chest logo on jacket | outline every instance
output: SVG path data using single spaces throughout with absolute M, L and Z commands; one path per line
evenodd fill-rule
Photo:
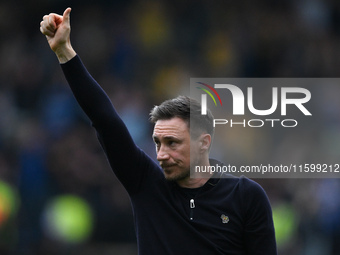
M 220 218 L 222 219 L 222 223 L 224 223 L 224 224 L 229 222 L 229 217 L 223 214 L 222 214 Z

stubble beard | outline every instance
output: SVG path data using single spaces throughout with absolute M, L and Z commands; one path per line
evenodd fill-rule
M 166 180 L 171 182 L 175 182 L 184 180 L 190 177 L 191 171 L 192 169 L 190 168 L 194 168 L 196 164 L 197 166 L 199 161 L 197 158 L 195 161 L 191 163 L 188 169 L 185 169 L 185 170 L 178 173 L 172 175 L 168 175 L 166 172 L 166 168 L 163 168 L 164 175 Z
M 174 182 L 181 181 L 188 178 L 189 176 L 190 178 L 190 169 L 185 170 L 185 171 L 174 174 L 169 175 L 166 173 L 166 169 L 163 169 L 164 173 L 165 179 L 170 182 Z

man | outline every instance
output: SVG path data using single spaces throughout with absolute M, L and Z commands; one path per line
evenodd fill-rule
M 92 78 L 73 49 L 70 42 L 70 15 L 71 9 L 67 8 L 63 15 L 51 14 L 44 16 L 40 29 L 46 37 L 51 48 L 56 54 L 66 78 L 78 102 L 91 121 L 114 172 L 129 193 L 134 213 L 139 255 L 186 254 L 264 254 L 269 255 L 276 254 L 276 245 L 270 205 L 266 194 L 258 184 L 244 177 L 217 178 L 209 174 L 195 178 L 190 178 L 190 166 L 199 165 L 204 167 L 217 162 L 209 159 L 209 150 L 213 133 L 212 124 L 212 115 L 201 116 L 199 103 L 187 97 L 180 97 L 166 101 L 152 110 L 150 119 L 155 123 L 153 137 L 156 146 L 158 165 L 136 146 L 107 96 L 96 81 Z

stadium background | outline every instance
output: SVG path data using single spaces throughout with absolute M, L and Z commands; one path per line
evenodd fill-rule
M 132 214 L 129 199 L 110 169 L 88 121 L 71 95 L 56 59 L 39 30 L 39 24 L 43 15 L 52 12 L 62 13 L 66 7 L 71 6 L 72 44 L 92 74 L 106 90 L 139 146 L 155 157 L 154 148 L 151 138 L 152 127 L 147 120 L 149 108 L 165 99 L 187 92 L 189 77 L 338 77 L 340 62 L 340 4 L 336 1 L 307 0 L 287 1 L 172 1 L 141 0 L 137 1 L 83 1 L 1 0 L 0 5 L 0 199 L 0 254 L 136 254 L 136 249 Z M 268 179 L 259 181 L 267 191 L 275 214 L 280 255 L 340 255 L 340 183 L 338 179 Z M 315 138 L 333 157 L 340 156 L 340 103 L 324 105 L 323 111 L 327 124 Z M 297 158 L 307 152 L 315 155 L 313 144 L 299 144 L 300 133 L 283 141 L 276 148 L 290 148 Z M 326 101 L 340 96 L 339 87 L 335 86 L 317 95 Z M 250 134 L 240 153 L 249 158 L 256 146 Z M 310 130 L 321 129 L 316 123 Z M 275 135 L 268 140 L 277 141 Z

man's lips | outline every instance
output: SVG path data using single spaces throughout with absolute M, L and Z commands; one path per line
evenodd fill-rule
M 160 164 L 160 166 L 164 169 L 170 168 L 171 167 L 176 166 L 176 164 Z

